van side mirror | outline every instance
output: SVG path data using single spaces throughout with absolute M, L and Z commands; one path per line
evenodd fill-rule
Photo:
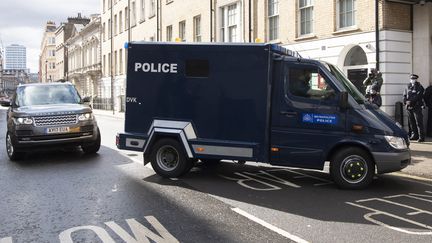
M 342 91 L 341 93 L 340 91 L 339 98 L 339 105 L 340 109 L 345 110 L 349 108 L 348 97 L 348 92 L 344 91 Z

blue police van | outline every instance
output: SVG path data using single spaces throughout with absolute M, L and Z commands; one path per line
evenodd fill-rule
M 372 182 L 374 175 L 401 170 L 410 163 L 409 139 L 406 132 L 390 117 L 368 101 L 364 97 L 336 66 L 322 61 L 304 59 L 289 50 L 274 44 L 212 44 L 131 42 L 126 45 L 128 56 L 125 124 L 124 132 L 117 135 L 116 144 L 119 149 L 143 152 L 145 164 L 150 162 L 156 173 L 163 177 L 178 177 L 188 172 L 198 160 L 209 163 L 224 160 L 265 162 L 274 165 L 322 170 L 326 161 L 330 161 L 330 172 L 336 184 L 341 188 L 354 189 L 364 188 Z

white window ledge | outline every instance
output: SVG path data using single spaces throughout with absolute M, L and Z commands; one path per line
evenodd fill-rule
M 316 35 L 312 33 L 313 34 L 302 35 L 297 37 L 295 40 L 296 41 L 306 40 L 315 38 L 317 37 Z
M 356 26 L 349 26 L 351 27 L 347 27 L 339 29 L 333 32 L 332 34 L 340 34 L 350 32 L 357 31 L 360 29 Z

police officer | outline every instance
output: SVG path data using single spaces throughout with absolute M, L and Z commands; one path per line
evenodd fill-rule
M 407 88 L 404 93 L 404 97 L 403 101 L 406 108 L 408 112 L 409 117 L 409 121 L 412 132 L 410 139 L 412 140 L 416 140 L 419 142 L 424 142 L 425 136 L 423 122 L 423 113 L 422 115 L 423 99 L 424 89 L 422 85 L 417 81 L 418 75 L 414 74 L 410 74 L 410 84 L 408 84 Z

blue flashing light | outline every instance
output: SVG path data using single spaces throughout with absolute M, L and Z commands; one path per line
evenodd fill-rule
M 288 49 L 276 44 L 271 44 L 271 50 L 276 53 L 283 55 L 289 55 L 287 56 L 297 57 L 301 58 L 301 56 L 297 51 L 293 51 L 289 49 Z
M 124 44 L 124 48 L 127 49 L 129 48 L 129 42 L 125 42 Z

